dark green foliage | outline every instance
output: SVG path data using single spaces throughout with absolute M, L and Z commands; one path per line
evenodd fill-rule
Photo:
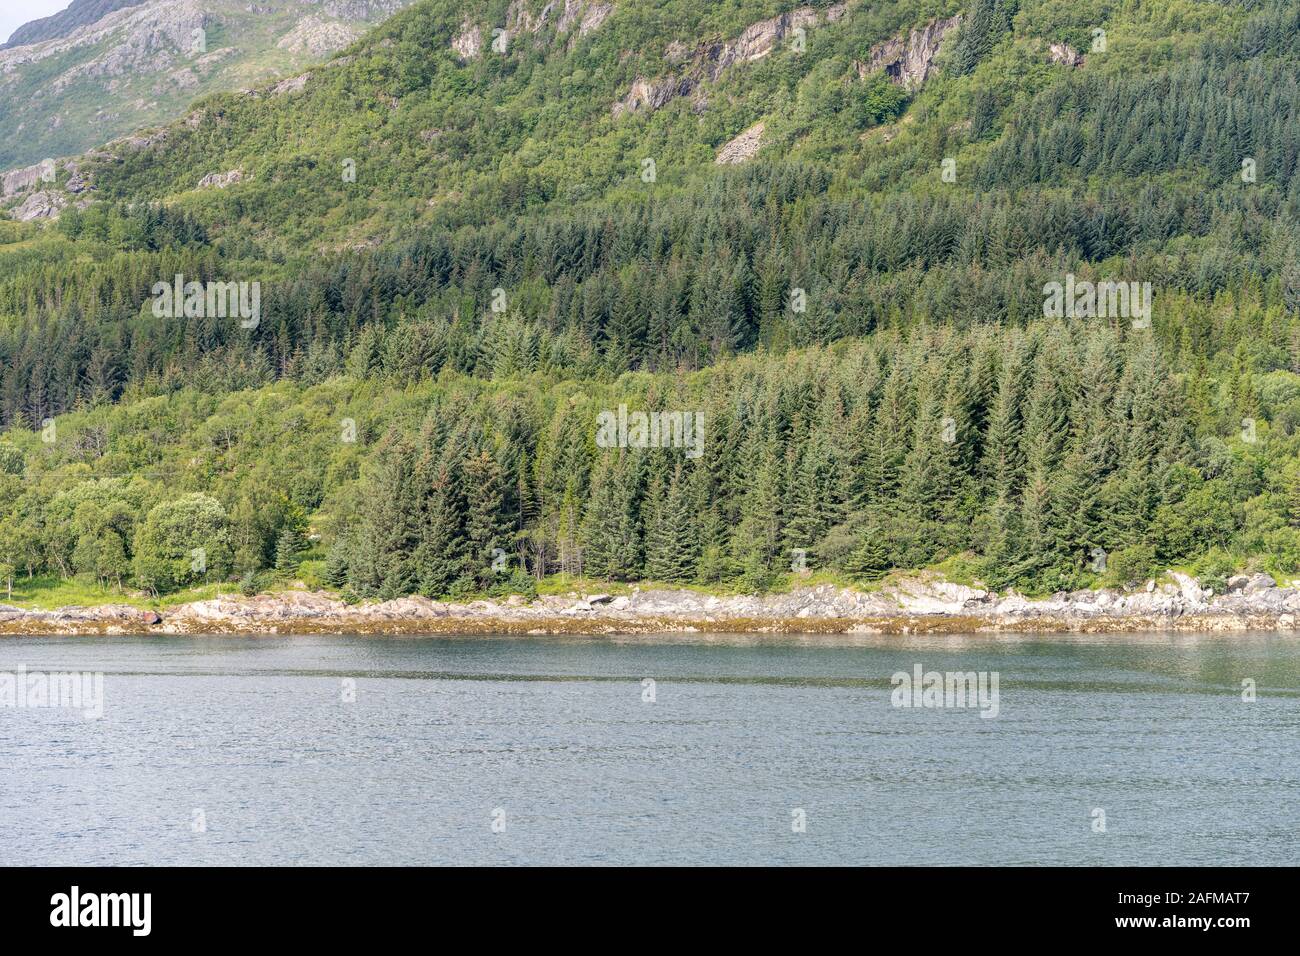
M 1109 582 L 1124 587 L 1134 587 L 1156 573 L 1157 567 L 1155 549 L 1149 544 L 1139 543 L 1117 551 L 1109 556 L 1106 576 Z
M 1201 556 L 1191 569 L 1201 587 L 1210 589 L 1216 594 L 1224 594 L 1227 589 L 1227 578 L 1233 574 L 1236 564 L 1231 555 L 1222 549 L 1214 549 Z
M 1210 550 L 1300 569 L 1300 529 L 1293 523 L 1297 426 L 1283 426 L 1300 406 L 1300 379 L 1287 370 L 1261 375 L 1245 400 L 1239 375 L 1197 376 L 1178 370 L 1153 338 L 1094 324 L 1038 321 L 1027 328 L 878 334 L 859 342 L 782 356 L 742 356 L 690 375 L 640 376 L 614 386 L 541 378 L 490 385 L 466 376 L 399 388 L 340 378 L 306 390 L 283 384 L 219 403 L 193 393 L 65 416 L 52 447 L 32 433 L 11 431 L 5 439 L 29 465 L 24 475 L 0 474 L 0 559 L 16 568 L 170 587 L 228 576 L 237 547 L 255 556 L 253 573 L 296 551 L 304 513 L 325 537 L 325 579 L 357 598 L 523 590 L 523 579 L 564 571 L 600 577 L 769 586 L 791 570 L 794 550 L 803 550 L 810 568 L 838 570 L 864 581 L 892 568 L 912 568 L 965 554 L 990 586 L 1053 589 L 1088 584 L 1095 549 L 1107 551 L 1130 579 L 1163 567 L 1193 563 Z M 699 412 L 705 425 L 699 458 L 685 448 L 595 448 L 598 414 L 621 405 Z M 134 463 L 139 471 L 213 489 L 230 508 L 191 501 L 192 519 L 164 520 L 165 484 L 93 477 Z M 211 540 L 206 574 L 190 571 L 191 551 Z M 1241 437 L 1241 402 L 1255 409 L 1254 442 Z M 355 417 L 358 443 L 339 441 L 338 421 Z
M 694 581 L 700 554 L 700 533 L 697 507 L 691 499 L 686 477 L 679 463 L 665 484 L 662 476 L 657 476 L 648 493 L 645 509 L 649 514 L 646 523 L 646 548 L 645 575 L 654 580 L 672 582 Z
M 868 529 L 864 535 L 860 546 L 845 563 L 844 570 L 858 581 L 869 583 L 880 580 L 890 569 L 887 553 L 878 531 L 874 529 Z
M 641 576 L 643 547 L 639 505 L 641 457 L 638 453 L 620 450 L 608 450 L 598 461 L 592 480 L 592 490 L 584 521 L 583 536 L 583 569 L 592 576 L 628 580 Z
M 1018 9 L 1018 0 L 973 0 L 961 30 L 953 54 L 953 69 L 959 75 L 969 74 L 987 57 L 996 43 L 1010 31 L 1012 18 Z

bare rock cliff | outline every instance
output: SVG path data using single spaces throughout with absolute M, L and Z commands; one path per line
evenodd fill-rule
M 613 3 L 593 0 L 552 0 L 534 15 L 522 0 L 514 0 L 507 9 L 504 22 L 496 25 L 478 24 L 467 17 L 451 41 L 451 48 L 462 60 L 472 60 L 482 55 L 485 47 L 492 48 L 493 41 L 499 43 L 501 51 L 508 52 L 510 45 L 526 40 L 544 45 L 568 35 L 570 44 L 600 27 L 614 10 Z
M 862 79 L 882 69 L 891 81 L 909 90 L 917 89 L 929 76 L 934 58 L 938 54 L 943 40 L 959 26 L 963 18 L 959 14 L 950 18 L 931 21 L 924 26 L 913 30 L 906 36 L 895 37 L 872 48 L 868 60 L 855 64 L 859 75 Z
M 759 60 L 769 55 L 798 31 L 834 22 L 843 16 L 847 5 L 838 4 L 821 13 L 816 8 L 805 6 L 753 24 L 732 40 L 701 43 L 690 52 L 681 44 L 674 44 L 667 52 L 666 59 L 671 63 L 685 63 L 677 72 L 654 79 L 637 77 L 626 95 L 611 107 L 614 117 L 636 112 L 653 112 L 672 100 L 689 94 L 702 84 L 715 81 L 727 70 L 735 65 Z

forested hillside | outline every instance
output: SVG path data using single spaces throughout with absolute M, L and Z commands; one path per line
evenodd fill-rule
M 1138 580 L 1166 566 L 1190 566 L 1209 583 L 1247 565 L 1300 573 L 1300 225 L 1300 7 L 1292 3 L 980 0 L 819 3 L 566 0 L 556 4 L 422 0 L 293 87 L 202 99 L 185 119 L 59 168 L 47 193 L 64 198 L 57 221 L 0 223 L 0 558 L 20 574 L 67 576 L 162 592 L 206 580 L 242 579 L 257 588 L 313 559 L 312 572 L 357 597 L 520 590 L 550 573 L 766 588 L 799 563 L 868 583 L 892 568 L 929 567 L 1036 590 Z M 703 416 L 699 448 L 605 448 L 598 422 L 621 407 Z M 257 321 L 159 314 L 155 286 L 184 281 L 261 283 Z M 1150 284 L 1151 313 L 1045 308 L 1049 288 L 1094 282 Z

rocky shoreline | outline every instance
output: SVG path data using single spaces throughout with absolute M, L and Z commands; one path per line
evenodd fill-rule
M 741 633 L 888 633 L 1219 631 L 1294 629 L 1300 614 L 1300 588 L 1279 585 L 1266 573 L 1230 578 L 1227 592 L 1216 596 L 1185 574 L 1173 572 L 1134 590 L 1106 589 L 1059 593 L 1048 598 L 1030 599 L 1012 590 L 999 594 L 924 575 L 893 581 L 870 593 L 826 585 L 761 596 L 714 596 L 694 591 L 636 587 L 624 595 L 597 594 L 541 597 L 528 603 L 517 597 L 502 601 L 440 602 L 417 596 L 377 603 L 349 605 L 328 594 L 303 590 L 251 597 L 228 595 L 153 612 L 125 605 L 27 610 L 0 604 L 0 635 L 152 634 L 554 634 Z

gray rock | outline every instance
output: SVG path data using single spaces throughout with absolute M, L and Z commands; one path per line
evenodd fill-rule
M 1049 47 L 1049 58 L 1052 63 L 1061 64 L 1073 68 L 1079 67 L 1084 63 L 1085 57 L 1067 43 L 1052 43 Z
M 766 57 L 795 30 L 816 27 L 821 21 L 821 16 L 815 8 L 805 6 L 752 24 L 730 41 L 710 42 L 699 45 L 678 74 L 651 79 L 641 76 L 636 77 L 628 93 L 611 107 L 613 117 L 636 112 L 653 112 L 672 100 L 689 94 L 702 84 L 716 81 L 727 69 L 736 64 L 755 61 Z M 687 59 L 679 50 L 678 58 Z
M 1170 586 L 1172 591 L 1180 596 L 1184 602 L 1190 605 L 1202 605 L 1210 598 L 1209 592 L 1201 588 L 1198 581 L 1189 575 L 1171 570 L 1168 575 L 1173 579 L 1174 585 Z
M 720 149 L 715 159 L 715 164 L 722 165 L 743 163 L 752 158 L 759 150 L 766 124 L 760 121 L 739 134 Z
M 307 82 L 310 78 L 311 74 L 308 73 L 297 76 L 288 78 L 282 81 L 271 88 L 269 92 L 271 96 L 279 96 L 300 91 L 305 88 Z
M 224 189 L 243 180 L 244 172 L 240 168 L 222 173 L 213 173 L 205 175 L 199 182 L 197 188 L 201 189 L 212 187 Z
M 1256 573 L 1251 576 L 1244 587 L 1245 594 L 1254 594 L 1275 587 L 1276 583 L 1275 579 L 1271 576 L 1265 573 Z
M 959 14 L 947 19 L 935 20 L 910 32 L 906 38 L 899 36 L 873 47 L 866 62 L 856 64 L 859 77 L 863 78 L 882 69 L 890 81 L 909 90 L 917 89 L 928 77 L 934 59 L 946 35 L 960 25 L 963 17 Z
M 60 212 L 67 204 L 67 198 L 56 192 L 43 190 L 33 193 L 12 211 L 12 217 L 20 221 L 27 221 L 56 218 Z
M 7 199 L 34 186 L 39 183 L 48 180 L 50 167 L 48 163 L 43 162 L 27 167 L 6 172 L 0 177 L 0 197 Z

